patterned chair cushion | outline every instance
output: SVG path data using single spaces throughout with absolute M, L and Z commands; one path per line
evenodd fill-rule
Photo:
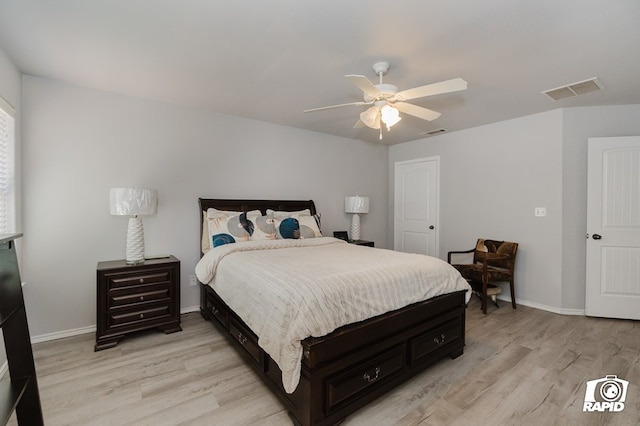
M 487 257 L 491 258 L 491 254 L 507 255 L 512 259 L 518 246 L 514 243 L 483 239 L 479 239 L 477 242 L 475 254 L 475 261 L 481 264 Z M 509 262 L 508 258 L 503 260 L 495 260 L 491 262 L 491 266 L 497 268 L 509 269 Z
M 482 264 L 465 264 L 461 265 L 453 265 L 461 274 L 464 278 L 470 280 L 475 281 L 482 282 Z M 488 277 L 488 282 L 501 282 L 506 281 L 507 283 L 510 279 L 510 275 L 509 272 L 501 269 L 487 267 Z

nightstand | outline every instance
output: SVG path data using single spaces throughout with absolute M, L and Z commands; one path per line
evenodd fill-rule
M 97 323 L 95 351 L 114 347 L 126 334 L 152 328 L 158 328 L 168 334 L 182 330 L 180 324 L 180 261 L 172 255 L 164 258 L 146 260 L 141 264 L 129 265 L 123 260 L 99 262 L 97 266 Z
M 363 246 L 374 247 L 374 243 L 373 241 L 361 240 L 351 240 L 347 241 L 351 244 L 354 244 Z

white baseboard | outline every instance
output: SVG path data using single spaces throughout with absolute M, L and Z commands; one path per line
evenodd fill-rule
M 91 326 L 58 332 L 50 333 L 31 337 L 31 344 L 37 343 L 60 339 L 63 338 L 75 336 L 88 333 L 95 333 L 96 329 L 96 325 Z M 193 306 L 181 309 L 181 314 L 184 314 L 194 312 L 199 312 L 200 308 L 199 306 Z
M 526 306 L 562 315 L 583 316 L 585 315 L 585 309 L 570 309 L 560 308 L 520 299 L 516 299 L 516 304 L 520 304 Z M 499 300 L 506 302 L 511 303 L 510 297 L 498 297 Z
M 96 330 L 96 325 L 75 329 L 67 330 L 59 332 L 49 333 L 31 337 L 31 344 L 38 343 L 64 338 L 75 336 L 88 333 L 94 333 Z
M 181 309 L 181 314 L 191 313 L 192 312 L 199 312 L 200 310 L 200 306 L 198 305 L 196 306 L 195 306 L 184 308 Z

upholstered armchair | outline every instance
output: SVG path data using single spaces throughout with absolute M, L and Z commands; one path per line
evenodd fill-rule
M 497 283 L 509 283 L 511 296 L 512 308 L 516 309 L 514 285 L 514 267 L 518 243 L 482 239 L 478 240 L 475 248 L 463 251 L 449 251 L 448 256 L 448 262 L 461 273 L 463 277 L 469 281 L 475 292 L 481 296 L 482 302 L 481 307 L 485 315 L 487 311 L 487 299 L 489 296 L 498 308 L 496 296 L 502 293 L 502 288 Z M 469 264 L 452 264 L 452 255 L 466 254 L 473 254 L 473 261 Z

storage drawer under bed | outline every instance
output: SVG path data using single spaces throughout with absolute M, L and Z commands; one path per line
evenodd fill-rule
M 409 343 L 409 363 L 412 365 L 428 360 L 431 354 L 460 341 L 462 331 L 461 320 L 458 316 L 444 324 L 423 333 L 411 339 Z
M 381 353 L 368 360 L 354 364 L 336 375 L 328 379 L 326 383 L 326 409 L 329 413 L 373 390 L 374 388 L 387 381 L 402 370 L 405 364 L 405 356 L 406 352 L 405 345 L 402 344 Z
M 263 366 L 263 351 L 259 348 L 257 338 L 253 333 L 233 318 L 230 318 L 229 325 L 229 333 L 231 337 L 236 340 L 245 351 L 258 365 Z

